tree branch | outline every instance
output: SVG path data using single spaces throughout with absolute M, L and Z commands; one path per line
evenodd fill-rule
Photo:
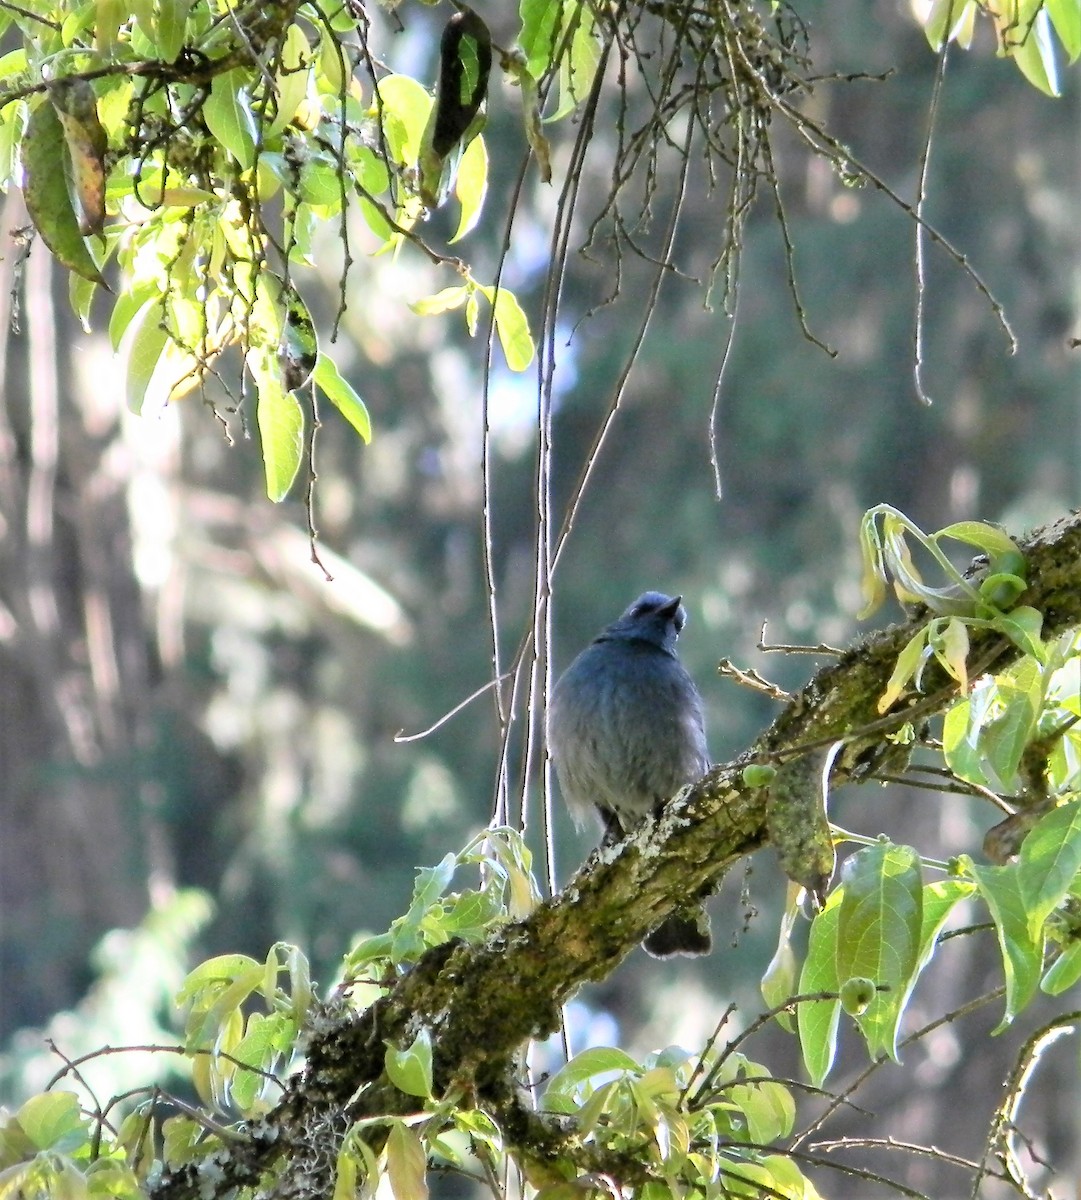
M 154 1190 L 155 1200 L 196 1200 L 257 1183 L 266 1170 L 285 1162 L 274 1188 L 275 1197 L 330 1195 L 338 1144 L 353 1121 L 416 1111 L 418 1101 L 395 1090 L 383 1072 L 386 1042 L 404 1047 L 424 1028 L 431 1035 L 436 1096 L 452 1091 L 483 1100 L 510 1116 L 515 1110 L 511 1064 L 521 1044 L 556 1031 L 561 1006 L 587 981 L 602 979 L 682 900 L 713 891 L 729 866 L 766 843 L 766 788 L 748 786 L 742 774 L 750 763 L 779 762 L 827 743 L 843 742 L 832 771 L 833 786 L 860 779 L 894 748 L 885 734 L 912 719 L 943 711 L 956 695 L 956 684 L 926 671 L 924 694 L 909 693 L 883 718 L 876 708 L 899 653 L 927 618 L 921 613 L 900 624 L 870 635 L 814 677 L 745 754 L 716 768 L 618 845 L 596 851 L 560 894 L 540 905 L 528 918 L 502 926 L 481 945 L 450 943 L 432 949 L 390 993 L 363 1012 L 323 1010 L 310 1028 L 308 1060 L 276 1110 L 252 1130 L 248 1145 L 224 1147 L 215 1155 L 166 1174 Z M 1081 516 L 1075 514 L 1043 529 L 1023 543 L 1029 582 L 1023 601 L 1043 612 L 1046 638 L 1081 625 Z M 972 663 L 1004 665 L 1019 654 L 1011 644 L 993 635 L 972 636 Z M 377 1152 L 383 1136 L 375 1125 L 365 1132 Z M 512 1128 L 503 1133 L 515 1145 Z

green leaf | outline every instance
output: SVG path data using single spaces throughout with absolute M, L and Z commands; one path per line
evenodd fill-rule
M 1006 636 L 1025 654 L 1043 661 L 1045 651 L 1041 638 L 1043 615 L 1039 610 L 1028 606 L 1014 607 L 1007 613 L 996 616 L 992 624 Z
M 853 977 L 872 979 L 880 991 L 857 1019 L 872 1058 L 884 1053 L 897 1060 L 896 1037 L 902 1002 L 910 989 L 919 963 L 923 894 L 919 856 L 913 848 L 881 842 L 852 854 L 842 866 L 843 897 L 838 919 L 837 948 L 837 978 L 842 982 Z
M 21 148 L 24 200 L 32 222 L 48 248 L 62 265 L 91 281 L 107 287 L 80 231 L 79 222 L 69 194 L 67 179 L 71 164 L 63 127 L 54 105 L 47 101 L 39 104 L 31 113 Z
M 386 1146 L 387 1174 L 395 1200 L 427 1200 L 428 1192 L 426 1181 L 427 1157 L 422 1143 L 415 1131 L 400 1121 L 394 1121 L 391 1126 Z
M 570 19 L 574 26 L 569 48 L 560 59 L 559 70 L 559 100 L 556 111 L 547 119 L 552 123 L 567 115 L 586 99 L 592 87 L 601 55 L 601 49 L 591 7 L 583 2 L 578 8 L 577 14 Z
M 805 1177 L 792 1159 L 783 1154 L 765 1155 L 760 1161 L 770 1174 L 766 1195 L 776 1195 L 788 1200 L 822 1200 L 820 1194 L 809 1179 Z
M 422 1029 L 409 1047 L 399 1050 L 390 1043 L 386 1042 L 385 1069 L 392 1084 L 406 1094 L 426 1098 L 431 1097 L 433 1084 L 431 1039 L 428 1029 Z
M 800 977 L 799 994 L 840 991 L 837 966 L 839 919 L 843 890 L 841 886 L 831 894 L 824 909 L 815 916 L 811 926 L 807 954 Z M 841 1009 L 838 999 L 803 1002 L 798 1007 L 797 1022 L 804 1063 L 813 1084 L 821 1087 L 833 1063 L 836 1052 L 837 1031 Z
M 533 360 L 535 348 L 529 329 L 527 318 L 514 294 L 503 286 L 497 290 L 493 287 L 481 286 L 478 288 L 495 307 L 495 325 L 508 367 L 513 371 L 518 372 L 525 370 Z
M 413 894 L 407 918 L 418 919 L 434 903 L 443 895 L 452 880 L 457 864 L 455 855 L 449 852 L 435 867 L 417 869 Z
M 769 1008 L 776 1008 L 795 993 L 799 974 L 799 963 L 792 945 L 792 933 L 799 910 L 792 900 L 801 892 L 790 886 L 790 899 L 781 922 L 776 950 L 760 981 L 760 989 L 764 1000 Z M 780 1011 L 775 1019 L 788 1032 L 795 1032 L 795 1024 L 792 1014 Z
M 539 79 L 551 69 L 554 55 L 559 46 L 560 32 L 563 26 L 564 0 L 521 0 L 519 11 L 522 25 L 518 43 L 526 57 L 527 70 L 534 79 Z
M 891 1039 L 895 1043 L 898 1027 L 918 978 L 932 958 L 942 931 L 951 913 L 958 903 L 972 895 L 976 886 L 967 880 L 950 878 L 933 882 L 923 886 L 922 917 L 920 932 L 918 960 L 905 985 L 900 989 L 898 998 L 894 1004 L 895 1016 Z
M 79 321 L 84 332 L 91 333 L 90 312 L 99 285 L 73 272 L 68 277 L 69 300 L 73 312 Z
M 1081 4 L 1076 0 L 1046 0 L 1045 9 L 1071 63 L 1081 56 Z
M 289 25 L 282 44 L 275 76 L 276 108 L 273 118 L 264 130 L 264 140 L 268 141 L 279 134 L 294 116 L 307 93 L 309 78 L 308 62 L 311 54 L 311 48 L 303 29 L 297 22 Z
M 959 31 L 967 25 L 976 11 L 976 0 L 933 0 L 931 7 L 923 21 L 926 35 L 933 49 L 939 50 L 945 40 L 952 40 L 959 37 Z M 946 26 L 952 18 L 952 25 Z
M 1058 995 L 1070 988 L 1081 978 L 1081 942 L 1074 942 L 1065 949 L 1048 970 L 1041 981 L 1041 988 L 1047 995 Z
M 342 198 L 342 188 L 337 166 L 326 156 L 317 156 L 309 159 L 304 163 L 300 173 L 300 194 L 307 203 L 332 213 L 340 211 Z
M 193 969 L 186 977 L 176 997 L 176 1005 L 181 1006 L 196 998 L 204 990 L 216 990 L 228 985 L 239 976 L 246 976 L 254 969 L 263 970 L 263 966 L 247 955 L 239 954 L 225 954 L 206 960 Z
M 1038 941 L 1047 918 L 1065 898 L 1081 870 L 1081 800 L 1058 807 L 1042 817 L 1030 831 L 1022 844 L 1017 865 L 1019 888 L 1028 917 L 1028 934 L 1033 943 Z
M 574 1056 L 549 1080 L 543 1103 L 545 1108 L 553 1108 L 552 1102 L 559 1097 L 572 1095 L 585 1083 L 597 1076 L 617 1072 L 641 1073 L 642 1067 L 637 1061 L 620 1049 L 612 1047 L 592 1047 Z
M 985 867 L 969 864 L 969 868 L 983 898 L 987 904 L 995 924 L 1003 962 L 1006 986 L 1006 1004 L 1003 1018 L 993 1033 L 1000 1033 L 1032 999 L 1040 979 L 1043 957 L 1043 936 L 1031 936 L 1028 915 L 1017 868 L 1013 866 Z
M 1038 679 L 1033 689 L 1020 689 L 1004 683 L 998 687 L 999 701 L 1005 705 L 1002 713 L 987 725 L 980 736 L 980 747 L 993 771 L 1004 786 L 1008 786 L 1015 776 L 1024 750 L 1036 731 L 1042 697 Z
M 859 542 L 861 554 L 861 591 L 864 597 L 864 605 L 857 613 L 858 619 L 863 620 L 872 615 L 883 603 L 888 592 L 882 545 L 876 518 L 876 509 L 865 512 L 861 520 L 859 531 Z
M 369 414 L 363 401 L 353 388 L 340 374 L 334 361 L 320 350 L 312 377 L 314 383 L 341 414 L 347 420 L 366 443 L 371 441 L 372 432 Z
M 404 75 L 390 75 L 378 82 L 371 112 L 381 116 L 386 140 L 392 158 L 406 166 L 416 165 L 422 139 L 434 101 L 432 97 L 416 80 Z
M 948 538 L 972 546 L 986 554 L 993 561 L 1005 555 L 1014 556 L 1024 562 L 1016 542 L 998 527 L 984 522 L 970 521 L 960 521 L 945 527 L 934 535 L 937 539 Z
M 354 1153 L 354 1139 L 346 1139 L 339 1150 L 335 1168 L 335 1182 L 331 1200 L 355 1200 L 359 1193 L 359 1187 L 361 1180 L 361 1162 Z
M 1027 582 L 1023 577 L 1009 572 L 997 571 L 986 576 L 980 580 L 979 589 L 981 599 L 1001 611 L 1011 609 L 1018 598 L 1027 588 Z
M 239 67 L 215 76 L 211 84 L 211 92 L 203 107 L 203 117 L 210 132 L 228 150 L 244 169 L 250 169 L 255 161 L 256 125 L 244 87 L 248 73 Z
M 166 63 L 174 63 L 186 40 L 186 27 L 193 0 L 156 0 L 154 28 L 157 42 L 158 56 Z
M 25 1102 L 19 1109 L 16 1115 L 20 1127 L 37 1149 L 50 1151 L 57 1154 L 69 1153 L 85 1144 L 88 1140 L 86 1125 L 81 1115 L 78 1096 L 73 1092 L 55 1091 L 37 1095 Z
M 928 628 L 926 625 L 914 635 L 901 652 L 882 697 L 878 701 L 877 708 L 880 713 L 886 712 L 903 693 L 921 666 L 927 651 Z
M 447 287 L 439 292 L 410 303 L 409 308 L 418 315 L 436 315 L 460 307 L 472 293 L 475 289 L 467 285 Z
M 767 1146 L 780 1138 L 787 1137 L 793 1128 L 796 1112 L 794 1100 L 787 1087 L 771 1079 L 759 1079 L 734 1084 L 723 1089 L 723 1095 L 742 1110 L 746 1119 L 748 1139 L 752 1142 Z
M 25 101 L 21 100 L 9 103 L 0 109 L 0 187 L 7 189 L 15 172 L 19 147 L 22 142 L 29 119 L 29 108 Z
M 162 1155 L 165 1163 L 172 1166 L 178 1166 L 193 1159 L 198 1151 L 198 1146 L 206 1131 L 203 1124 L 185 1116 L 174 1116 L 164 1120 L 161 1128 L 163 1148 Z
M 291 1014 L 295 1023 L 300 1024 L 308 1014 L 313 1000 L 313 990 L 308 959 L 298 946 L 283 944 L 287 956 L 286 960 L 289 977 L 289 991 L 291 998 Z
M 155 375 L 169 339 L 168 333 L 164 327 L 164 306 L 161 298 L 157 297 L 144 305 L 128 324 L 120 348 L 125 364 L 125 395 L 128 408 L 136 415 L 142 412 Z
M 1058 79 L 1058 71 L 1053 41 L 1051 37 L 1051 26 L 1046 10 L 1041 8 L 1026 35 L 1009 48 L 1010 55 L 1027 80 L 1048 96 L 1057 97 L 1061 94 Z
M 296 1026 L 287 1013 L 262 1014 L 253 1012 L 247 1020 L 244 1036 L 230 1052 L 233 1056 L 254 1069 L 248 1070 L 238 1068 L 231 1080 L 230 1095 L 232 1102 L 244 1113 L 251 1112 L 268 1082 L 259 1072 L 269 1070 L 273 1065 L 275 1059 L 295 1038 Z
M 961 777 L 985 787 L 989 782 L 985 750 L 981 740 L 997 697 L 998 687 L 993 679 L 984 679 L 977 683 L 966 698 L 957 702 L 947 711 L 943 725 L 943 749 L 948 766 Z
M 56 79 L 49 87 L 49 97 L 60 119 L 68 151 L 70 190 L 77 216 L 80 235 L 102 235 L 105 216 L 105 155 L 108 149 L 107 136 L 98 116 L 96 96 L 92 87 L 83 79 L 73 77 Z
M 275 502 L 281 501 L 287 494 L 300 468 L 304 446 L 304 423 L 301 407 L 293 394 L 285 390 L 277 365 L 269 353 L 253 352 L 248 358 L 258 391 L 256 415 L 260 436 L 268 497 Z
M 203 964 L 189 975 L 176 1001 L 181 1006 L 190 1000 L 192 1004 L 186 1023 L 185 1045 L 192 1049 L 222 1042 L 222 1034 L 232 1026 L 236 1034 L 235 1041 L 239 1041 L 242 1034 L 242 1017 L 240 1007 L 261 985 L 264 972 L 263 965 L 241 955 L 224 955 Z M 206 1056 L 196 1056 L 195 1065 L 206 1069 L 214 1065 L 206 1062 Z
M 960 684 L 962 691 L 967 691 L 968 685 L 967 658 L 969 650 L 969 641 L 967 625 L 963 621 L 955 617 L 951 617 L 942 624 L 936 622 L 933 636 L 929 637 L 929 642 L 937 657 L 950 675 Z
M 480 217 L 487 190 L 488 168 L 488 157 L 484 139 L 478 135 L 469 144 L 462 156 L 459 164 L 454 186 L 454 190 L 461 209 L 457 228 L 450 242 L 457 242 L 475 227 Z
M 117 295 L 109 321 L 109 336 L 114 353 L 119 351 L 126 331 L 131 323 L 149 301 L 159 297 L 158 289 L 152 283 L 141 286 L 123 290 Z
M 501 907 L 492 895 L 487 892 L 469 890 L 457 896 L 444 916 L 443 926 L 448 933 L 463 938 L 468 941 L 477 941 L 485 935 L 493 919 L 501 913 Z

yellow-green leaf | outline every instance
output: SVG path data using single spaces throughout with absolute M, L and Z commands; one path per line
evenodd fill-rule
M 26 1101 L 18 1111 L 17 1118 L 20 1128 L 38 1149 L 58 1152 L 69 1151 L 82 1144 L 86 1139 L 86 1130 L 81 1116 L 78 1095 L 68 1091 L 56 1091 L 37 1095 Z
M 465 285 L 444 288 L 439 292 L 409 304 L 410 310 L 419 315 L 436 315 L 456 308 L 463 304 L 471 293 L 473 289 Z
M 379 81 L 370 111 L 381 118 L 386 139 L 392 157 L 404 165 L 415 165 L 427 121 L 434 102 L 432 97 L 416 80 L 404 75 L 391 75 Z
M 1054 97 L 1061 95 L 1054 47 L 1050 31 L 1051 27 L 1046 10 L 1041 8 L 1031 25 L 1026 30 L 1024 35 L 1009 48 L 1010 55 L 1027 80 L 1047 95 Z M 1018 39 L 1015 31 L 1011 37 Z
M 458 226 L 450 242 L 457 242 L 475 227 L 482 211 L 487 189 L 488 169 L 488 156 L 483 136 L 477 136 L 468 145 L 459 164 L 454 189 L 461 208 Z
M 921 666 L 926 649 L 927 631 L 926 627 L 913 636 L 901 652 L 884 692 L 877 705 L 878 712 L 885 713 L 901 695 Z
M 967 627 L 964 622 L 956 618 L 950 618 L 935 639 L 933 644 L 937 656 L 953 678 L 957 680 L 963 692 L 968 690 L 967 658 L 969 649 L 969 640 Z
M 303 455 L 304 427 L 302 410 L 295 396 L 285 390 L 279 370 L 271 355 L 259 352 L 248 356 L 258 391 L 257 406 L 257 423 L 259 428 L 268 497 L 276 503 L 284 499 L 297 475 Z
M 321 351 L 318 356 L 312 377 L 315 384 L 352 426 L 366 443 L 371 441 L 372 431 L 369 413 L 363 401 L 354 389 L 341 375 L 334 361 Z
M 1081 56 L 1081 5 L 1075 0 L 1046 0 L 1045 9 L 1071 63 Z
M 248 169 L 253 165 L 255 148 L 255 124 L 243 86 L 248 73 L 238 68 L 215 76 L 211 85 L 211 92 L 203 107 L 203 117 L 210 132 L 237 160 L 243 168 Z
M 482 289 L 490 302 L 494 302 L 496 330 L 509 368 L 517 372 L 525 370 L 533 360 L 535 348 L 530 332 L 527 318 L 514 293 L 501 286 L 497 292 L 495 288 L 485 287 Z
M 277 135 L 294 116 L 307 93 L 309 78 L 308 60 L 311 54 L 311 47 L 301 25 L 294 23 L 289 25 L 280 53 L 278 68 L 275 78 L 277 107 L 273 119 L 263 132 L 265 141 Z

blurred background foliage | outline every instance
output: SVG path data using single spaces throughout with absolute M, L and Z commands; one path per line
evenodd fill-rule
M 324 986 L 355 934 L 381 930 L 408 904 L 414 870 L 463 845 L 490 816 L 499 747 L 493 700 L 484 696 L 423 740 L 394 741 L 428 727 L 490 676 L 492 654 L 481 546 L 482 341 L 468 340 L 459 317 L 416 317 L 404 305 L 451 282 L 409 249 L 355 267 L 335 358 L 371 411 L 375 438 L 367 447 L 332 413 L 319 433 L 316 514 L 331 583 L 309 562 L 302 497 L 269 505 L 259 457 L 239 416 L 224 426 L 192 398 L 141 419 L 127 415 L 104 334 L 83 335 L 67 308 L 60 274 L 37 246 L 15 294 L 9 253 L 0 267 L 4 390 L 0 421 L 0 970 L 0 1082 L 7 1101 L 39 1088 L 59 1063 L 42 1050 L 43 1029 L 70 1054 L 108 1042 L 169 1040 L 169 998 L 185 962 L 228 949 L 260 957 L 279 938 L 300 943 Z M 933 148 L 927 216 L 969 257 L 1005 308 L 1020 343 L 1015 356 L 971 281 L 932 246 L 928 254 L 925 383 L 935 406 L 918 404 L 911 370 L 915 287 L 913 223 L 873 190 L 851 188 L 785 136 L 777 149 L 800 289 L 811 330 L 839 353 L 832 359 L 802 336 L 788 290 L 783 245 L 766 199 L 746 227 L 736 323 L 715 421 L 721 497 L 710 464 L 710 407 L 731 324 L 720 303 L 705 308 L 700 287 L 721 242 L 724 196 L 691 185 L 674 253 L 688 279 L 669 278 L 555 577 L 556 668 L 647 586 L 682 593 L 692 616 L 681 649 L 705 696 L 714 757 L 733 754 L 772 716 L 773 703 L 714 675 L 722 655 L 792 687 L 809 675 L 812 659 L 759 652 L 758 639 L 845 644 L 858 634 L 858 517 L 867 506 L 889 502 L 928 530 L 970 516 L 1020 530 L 1081 504 L 1077 299 L 1081 244 L 1078 73 L 1066 73 L 1062 99 L 1046 99 L 979 42 L 971 53 L 951 52 Z M 710 959 L 661 968 L 638 953 L 575 1007 L 572 1040 L 619 1039 L 633 1050 L 704 1038 L 733 1000 L 744 1022 L 757 1010 L 757 981 L 771 954 L 783 889 L 773 859 L 763 855 L 713 903 L 719 947 Z M 903 2 L 798 2 L 818 72 L 893 72 L 884 82 L 820 83 L 810 103 L 836 136 L 906 196 L 914 189 L 937 61 Z M 569 260 L 558 339 L 553 442 L 557 515 L 567 503 L 619 377 L 646 298 L 650 263 L 627 256 L 612 304 L 613 261 L 601 246 Z M 532 620 L 537 384 L 495 365 L 491 391 L 493 548 L 503 655 L 512 655 Z M 1007 1057 L 965 1056 L 964 1036 L 986 1034 L 995 1014 L 927 1039 L 862 1102 L 893 1118 L 892 1135 L 930 1142 L 948 1110 L 960 1152 L 977 1153 L 986 1111 Z M 844 796 L 837 819 L 867 834 L 882 831 L 941 856 L 975 850 L 992 818 L 966 799 L 888 788 Z M 491 278 L 522 147 L 518 101 L 495 72 L 487 131 L 491 171 L 486 217 L 465 243 L 479 278 Z M 528 176 L 505 279 L 531 314 L 539 312 L 556 193 Z M 380 54 L 394 67 L 433 81 L 443 10 L 404 4 L 379 35 Z M 955 947 L 926 983 L 932 1012 L 996 978 L 997 956 L 990 938 Z M 1051 1065 L 1041 1128 L 1066 1161 L 1076 1161 L 1078 1070 L 1072 1054 Z M 575 247 L 607 192 L 613 129 L 599 121 L 583 175 Z M 324 278 L 299 281 L 322 331 L 334 322 L 340 247 L 327 229 Z M 564 880 L 593 845 L 559 814 L 556 877 Z M 515 14 L 478 4 L 500 45 L 514 40 Z M 555 176 L 565 169 L 573 128 L 552 127 Z M 780 1032 L 769 1032 L 774 1071 L 793 1052 Z M 4 230 L 23 223 L 14 194 L 5 199 Z M 922 1165 L 912 1186 L 930 1186 L 941 1166 Z

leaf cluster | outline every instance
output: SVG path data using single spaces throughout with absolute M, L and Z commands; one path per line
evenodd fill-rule
M 115 1129 L 107 1119 L 117 1100 L 83 1113 L 69 1091 L 38 1098 L 6 1120 L 2 1138 L 4 1179 L 62 1179 L 88 1195 L 97 1172 L 109 1173 L 104 1195 L 171 1197 L 251 1192 L 272 1178 L 281 1193 L 373 1194 L 384 1180 L 399 1200 L 425 1197 L 429 1170 L 463 1171 L 499 1191 L 507 1159 L 543 1195 L 629 1188 L 640 1194 L 817 1196 L 805 1168 L 824 1161 L 809 1141 L 849 1094 L 822 1092 L 834 1066 L 841 1028 L 850 1020 L 866 1042 L 870 1072 L 893 1060 L 921 1031 L 903 1032 L 918 981 L 957 935 L 993 930 L 1001 953 L 1003 986 L 965 1007 L 1006 997 L 1000 1032 L 1030 1008 L 1044 1021 L 994 1109 L 984 1158 L 966 1164 L 974 1178 L 1024 1179 L 1007 1127 L 1014 1119 L 1041 1045 L 1071 1017 L 1044 1017 L 1038 998 L 1059 996 L 1081 979 L 1081 775 L 1073 742 L 1062 753 L 1066 774 L 1045 766 L 1047 806 L 1027 824 L 1010 861 L 984 867 L 968 856 L 941 863 L 919 849 L 833 829 L 836 842 L 863 841 L 808 927 L 795 888 L 762 986 L 769 1009 L 742 1032 L 724 1036 L 728 1013 L 701 1052 L 672 1046 L 639 1062 L 615 1048 L 592 1048 L 573 1058 L 543 1086 L 517 1057 L 523 1044 L 556 1028 L 557 1010 L 584 980 L 603 977 L 689 890 L 707 892 L 726 867 L 767 839 L 766 792 L 779 773 L 747 773 L 748 762 L 804 755 L 824 722 L 847 748 L 832 757 L 831 786 L 866 776 L 864 759 L 847 752 L 888 738 L 920 705 L 924 719 L 968 702 L 945 672 L 921 698 L 910 683 L 896 713 L 861 726 L 861 714 L 874 715 L 899 651 L 910 641 L 913 620 L 874 637 L 811 681 L 749 754 L 714 771 L 659 817 L 591 861 L 558 897 L 541 902 L 524 843 L 512 830 L 493 830 L 417 878 L 411 905 L 387 933 L 362 941 L 347 956 L 330 1005 L 317 1003 L 302 954 L 276 945 L 263 963 L 236 954 L 213 959 L 192 971 L 177 997 L 187 1011 L 185 1045 L 203 1112 L 154 1091 Z M 1062 670 L 1076 670 L 1081 612 L 1055 606 L 1076 582 L 1081 525 L 1076 518 L 1019 544 L 1027 599 L 1047 617 L 1043 633 L 1059 638 Z M 746 1040 L 775 1018 L 798 1037 L 813 1093 L 827 1099 L 825 1113 L 798 1121 L 800 1084 L 777 1078 L 745 1053 Z M 1000 631 L 1001 674 L 1017 671 L 1031 657 Z M 1078 691 L 1046 690 L 1046 703 L 1077 715 Z M 480 886 L 450 890 L 460 873 L 476 869 Z M 998 805 L 1027 812 L 1017 797 L 997 795 Z

